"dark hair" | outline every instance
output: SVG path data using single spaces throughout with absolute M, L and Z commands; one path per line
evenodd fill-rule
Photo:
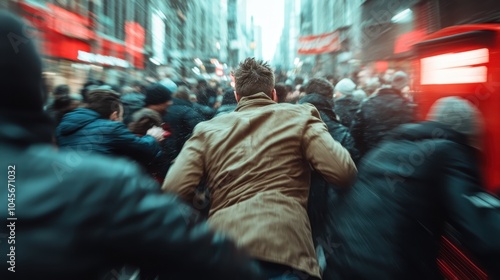
M 275 88 L 278 100 L 278 103 L 282 103 L 286 102 L 286 98 L 288 93 L 286 85 L 283 83 L 277 83 L 275 86 Z
M 87 93 L 87 108 L 95 111 L 100 114 L 101 118 L 108 119 L 113 112 L 122 110 L 122 103 L 119 96 L 116 92 L 109 90 L 101 90 L 97 89 L 99 90 L 94 90 Z
M 235 81 L 235 87 L 236 91 L 239 95 L 243 97 L 252 95 L 260 92 L 264 92 L 266 94 L 270 97 L 272 96 L 272 92 L 274 88 L 274 74 L 272 70 L 269 65 L 265 62 L 260 60 L 255 60 L 255 58 L 248 58 L 240 64 L 234 73 Z
M 322 78 L 314 78 L 310 80 L 309 80 L 305 86 L 305 90 L 306 94 L 316 93 L 327 97 L 333 97 L 334 89 L 333 85 L 327 80 Z
M 69 96 L 70 92 L 70 89 L 68 85 L 58 85 L 54 90 L 53 95 L 56 96 Z

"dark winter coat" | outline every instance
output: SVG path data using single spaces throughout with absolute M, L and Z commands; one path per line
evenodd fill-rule
M 173 104 L 168 109 L 167 114 L 162 118 L 168 126 L 172 134 L 164 142 L 165 149 L 168 150 L 168 157 L 171 161 L 175 159 L 180 152 L 185 142 L 188 140 L 192 133 L 195 126 L 200 122 L 205 120 L 204 117 L 193 108 L 193 103 L 184 99 L 173 98 Z
M 335 101 L 335 105 L 334 109 L 339 118 L 341 123 L 345 126 L 349 128 L 352 126 L 352 121 L 354 120 L 356 113 L 358 110 L 361 102 L 356 100 L 352 97 L 352 96 L 348 95 L 343 97 L 336 100 Z
M 214 109 L 208 106 L 195 102 L 193 102 L 192 105 L 194 110 L 203 117 L 204 120 L 209 120 L 213 118 L 216 112 Z
M 355 143 L 348 128 L 341 124 L 337 118 L 336 113 L 333 108 L 333 102 L 331 98 L 328 98 L 319 94 L 312 93 L 305 96 L 299 101 L 299 104 L 308 103 L 314 105 L 319 112 L 320 116 L 323 121 L 327 126 L 328 130 L 332 136 L 336 141 L 340 142 L 342 146 L 348 150 L 352 157 L 355 162 L 359 159 L 358 151 L 355 147 Z
M 325 251 L 323 248 L 331 230 L 330 228 L 335 226 L 332 222 L 332 218 L 328 208 L 328 204 L 334 202 L 337 195 L 334 190 L 335 186 L 328 184 L 320 174 L 314 171 L 311 175 L 311 185 L 308 202 L 308 215 L 310 220 L 313 239 L 320 263 L 321 265 L 324 261 L 324 256 L 317 252 Z M 327 126 L 328 130 L 333 138 L 337 141 L 341 143 L 343 147 L 347 149 L 355 162 L 358 160 L 359 156 L 352 137 L 348 128 L 342 125 L 338 120 L 333 109 L 333 99 L 314 93 L 306 96 L 299 100 L 299 104 L 309 103 L 315 106 L 318 110 L 323 121 Z
M 391 130 L 402 124 L 410 123 L 415 120 L 414 114 L 413 105 L 402 96 L 399 91 L 391 88 L 383 88 L 361 103 L 360 107 L 355 116 L 351 129 L 351 133 L 355 140 L 358 149 L 362 156 L 380 143 L 385 135 Z
M 499 239 L 492 237 L 500 235 L 499 210 L 475 207 L 471 198 L 480 194 L 482 190 L 476 150 L 466 145 L 466 137 L 443 125 L 431 122 L 417 124 L 407 124 L 393 131 L 388 139 L 364 158 L 359 166 L 358 179 L 350 192 L 340 196 L 335 203 L 328 204 L 333 212 L 334 231 L 328 240 L 327 264 L 329 263 L 328 279 L 442 279 L 436 261 L 440 239 L 446 220 L 462 234 L 469 249 L 486 254 L 499 249 Z
M 127 157 L 140 163 L 146 167 L 150 162 L 161 154 L 161 149 L 159 144 L 155 138 L 148 135 L 141 137 L 132 134 L 122 122 L 107 120 L 109 119 L 102 119 L 98 113 L 92 110 L 85 108 L 78 108 L 66 114 L 56 130 L 57 143 L 61 148 L 88 153 L 98 153 L 102 154 Z
M 145 106 L 145 95 L 141 93 L 129 93 L 124 95 L 120 98 L 122 102 L 124 110 L 123 119 L 124 124 L 127 125 L 131 122 L 132 118 L 132 115 L 137 111 L 141 109 Z
M 50 130 L 48 139 L 35 132 L 40 124 L 24 127 L 5 123 L 0 124 L 0 163 L 6 170 L 11 170 L 15 176 L 14 190 L 15 216 L 18 220 L 9 221 L 15 223 L 15 243 L 8 244 L 5 236 L 0 243 L 2 258 L 0 279 L 46 279 L 59 280 L 116 279 L 116 271 L 123 264 L 132 264 L 138 267 L 155 270 L 162 279 L 258 279 L 255 268 L 249 258 L 238 251 L 230 240 L 223 236 L 212 232 L 206 224 L 198 222 L 192 209 L 171 195 L 158 193 L 159 186 L 150 178 L 141 172 L 136 165 L 121 159 L 112 159 L 96 155 L 89 155 L 85 150 L 69 151 L 57 151 L 50 143 Z M 15 273 L 8 271 L 9 264 L 5 259 L 10 250 L 10 246 L 15 246 Z M 7 204 L 2 202 L 6 210 L 0 212 L 1 220 L 7 221 Z M 8 202 L 7 191 L 1 191 L 0 200 Z M 9 228 L 4 225 L 2 231 L 6 233 Z

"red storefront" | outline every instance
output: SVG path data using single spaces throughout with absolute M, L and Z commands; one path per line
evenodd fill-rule
M 137 23 L 128 21 L 125 27 L 126 35 L 125 42 L 94 32 L 93 23 L 89 18 L 69 11 L 49 3 L 43 6 L 30 4 L 25 2 L 19 2 L 19 12 L 31 25 L 26 36 L 35 36 L 39 42 L 40 52 L 44 55 L 45 74 L 49 82 L 53 86 L 60 84 L 68 84 L 75 93 L 90 78 L 105 80 L 110 83 L 117 83 L 118 78 L 135 69 L 144 69 L 143 51 L 145 34 L 144 29 Z

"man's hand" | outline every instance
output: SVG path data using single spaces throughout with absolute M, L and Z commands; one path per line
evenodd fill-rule
M 153 136 L 158 141 L 160 142 L 164 140 L 164 132 L 165 132 L 162 128 L 155 126 L 154 126 L 147 131 L 147 135 Z

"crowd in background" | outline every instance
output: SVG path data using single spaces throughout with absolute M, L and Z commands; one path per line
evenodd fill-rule
M 447 223 L 459 232 L 461 243 L 493 278 L 498 277 L 500 215 L 497 198 L 483 191 L 479 162 L 481 151 L 481 114 L 469 101 L 456 97 L 441 98 L 433 106 L 425 122 L 416 122 L 407 73 L 390 69 L 374 78 L 361 71 L 356 82 L 346 77 L 337 81 L 330 77 L 276 81 L 272 68 L 266 63 L 249 57 L 235 70 L 235 87 L 199 79 L 195 84 L 166 78 L 156 81 L 131 81 L 121 87 L 90 80 L 78 93 L 70 92 L 68 85 L 58 85 L 46 101 L 42 93 L 42 62 L 30 40 L 13 49 L 7 34 L 22 33 L 23 24 L 11 15 L 0 13 L 0 82 L 4 87 L 0 114 L 2 166 L 14 165 L 19 169 L 15 195 L 19 220 L 16 238 L 18 270 L 20 276 L 59 279 L 95 279 L 124 264 L 139 268 L 144 279 L 237 279 L 442 279 L 436 262 L 441 236 Z M 0 199 L 7 201 L 6 193 Z

